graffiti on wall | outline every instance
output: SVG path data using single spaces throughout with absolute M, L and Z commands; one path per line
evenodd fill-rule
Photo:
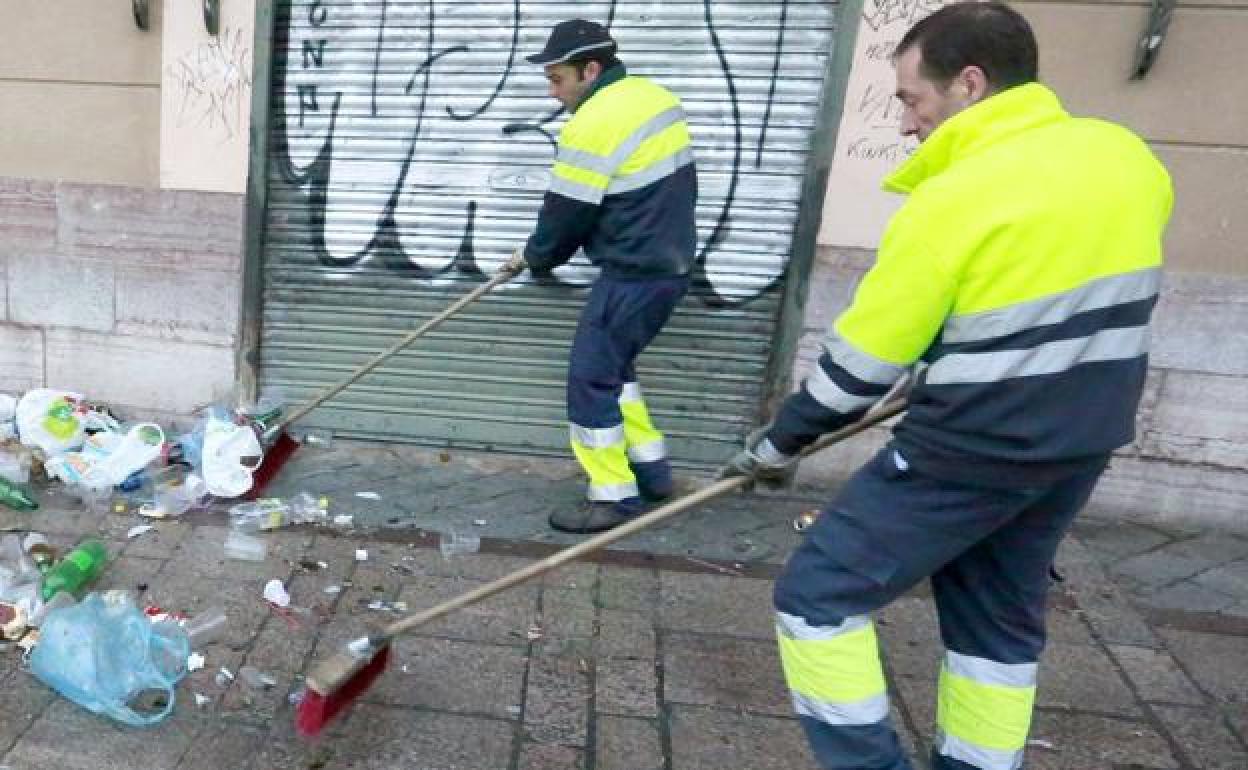
M 424 281 L 453 272 L 480 275 L 506 257 L 528 234 L 546 188 L 558 130 L 566 115 L 548 95 L 541 70 L 522 58 L 541 47 L 551 26 L 567 13 L 556 5 L 498 1 L 492 3 L 292 0 L 279 5 L 275 79 L 276 114 L 273 157 L 284 183 L 303 191 L 307 211 L 299 221 L 321 265 L 342 268 L 376 265 Z M 808 128 L 791 116 L 797 108 L 813 112 L 814 97 L 798 108 L 782 102 L 788 40 L 798 35 L 788 2 L 759 2 L 746 17 L 740 4 L 628 2 L 616 0 L 580 12 L 612 28 L 629 69 L 652 75 L 683 97 L 694 136 L 700 183 L 698 261 L 694 294 L 710 305 L 739 305 L 773 286 L 785 269 L 800 190 Z M 554 272 L 555 281 L 581 285 L 593 275 L 580 258 Z M 814 55 L 814 71 L 804 75 L 816 97 L 822 69 Z M 772 31 L 761 46 L 758 26 Z M 776 232 L 759 232 L 759 220 Z M 769 199 L 773 210 L 758 213 Z
M 233 138 L 246 123 L 250 106 L 251 68 L 250 40 L 240 28 L 225 27 L 214 38 L 197 44 L 168 65 L 167 72 L 178 95 L 178 104 L 175 118 L 179 125 L 197 125 L 219 133 L 223 142 Z

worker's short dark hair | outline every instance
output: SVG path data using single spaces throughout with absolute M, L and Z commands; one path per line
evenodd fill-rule
M 590 51 L 576 57 L 569 59 L 567 63 L 575 67 L 580 78 L 584 76 L 585 68 L 589 62 L 594 61 L 599 63 L 603 71 L 620 63 L 613 46 L 611 49 Z
M 1034 34 L 1025 17 L 1001 2 L 960 2 L 944 7 L 921 20 L 909 29 L 898 44 L 894 56 L 898 56 L 917 45 L 921 55 L 921 73 L 930 80 L 946 85 L 967 66 L 976 66 L 984 72 L 991 88 L 996 92 L 1035 81 L 1038 73 L 1038 51 Z

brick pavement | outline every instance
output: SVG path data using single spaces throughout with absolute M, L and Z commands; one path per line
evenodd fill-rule
M 798 498 L 732 498 L 696 513 L 667 529 L 640 536 L 591 562 L 576 563 L 400 639 L 394 666 L 356 709 L 321 741 L 306 742 L 293 735 L 291 702 L 309 663 L 386 614 L 366 608 L 371 599 L 403 601 L 416 610 L 538 559 L 564 540 L 545 531 L 544 513 L 578 495 L 573 475 L 557 464 L 543 467 L 337 444 L 330 452 L 303 452 L 271 492 L 307 489 L 333 496 L 335 509 L 355 512 L 360 531 L 287 530 L 265 536 L 270 552 L 264 563 L 226 561 L 220 549 L 226 533 L 220 513 L 195 513 L 130 541 L 124 535 L 138 517 L 90 514 L 53 495 L 35 515 L 2 513 L 0 527 L 31 527 L 64 546 L 91 532 L 103 535 L 116 557 L 99 586 L 139 591 L 143 601 L 193 613 L 217 604 L 228 609 L 229 634 L 204 650 L 208 664 L 180 686 L 176 714 L 156 728 L 125 728 L 91 715 L 47 690 L 24 670 L 14 651 L 0 652 L 0 768 L 421 768 L 446 770 L 814 768 L 784 693 L 770 628 L 770 580 L 796 540 L 786 521 L 812 501 Z M 1175 532 L 1087 517 L 1058 560 L 1067 580 L 1054 590 L 1051 628 L 1027 768 L 1034 770 L 1248 768 L 1248 630 L 1233 609 L 1248 596 L 1242 581 L 1240 539 L 1211 533 Z M 919 590 L 881 614 L 880 630 L 898 721 L 908 747 L 930 740 L 939 642 L 930 600 Z M 1217 610 L 1168 607 L 1167 589 L 1186 582 L 1235 599 Z M 436 532 L 452 528 L 484 535 L 482 552 L 443 558 Z M 263 582 L 283 578 L 300 612 L 284 618 L 260 600 Z M 269 691 L 215 680 L 220 667 L 264 670 L 278 681 Z M 380 500 L 355 498 L 355 491 L 374 491 Z M 355 561 L 356 548 L 368 550 L 368 561 Z M 211 700 L 196 707 L 194 692 Z

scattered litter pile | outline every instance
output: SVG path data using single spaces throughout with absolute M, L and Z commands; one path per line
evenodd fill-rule
M 90 591 L 111 557 L 105 544 L 95 538 L 58 548 L 19 515 L 39 509 L 38 495 L 65 493 L 96 514 L 137 514 L 149 521 L 175 517 L 253 492 L 253 475 L 263 458 L 262 435 L 281 414 L 281 403 L 269 400 L 249 408 L 229 409 L 220 406 L 206 409 L 187 433 L 168 432 L 155 422 L 122 422 L 108 408 L 69 391 L 39 388 L 17 397 L 0 393 L 0 508 L 12 508 L 0 544 L 0 652 L 23 652 L 32 674 L 65 697 L 94 712 L 131 725 L 155 724 L 172 712 L 177 682 L 205 664 L 205 655 L 194 651 L 220 638 L 228 622 L 225 610 L 216 607 L 189 617 L 156 607 L 140 607 L 130 591 Z M 352 526 L 352 516 L 329 516 L 329 499 L 304 493 L 287 500 L 269 498 L 234 504 L 230 509 L 231 527 L 223 548 L 227 557 L 264 561 L 267 549 L 262 532 L 295 524 Z M 280 603 L 276 585 L 261 599 L 289 615 L 299 609 Z M 244 681 L 268 684 L 268 674 L 244 669 Z M 151 523 L 130 527 L 127 537 L 136 538 L 154 529 Z M 329 445 L 323 432 L 316 435 L 316 444 Z M 208 699 L 196 692 L 196 703 L 202 706 Z

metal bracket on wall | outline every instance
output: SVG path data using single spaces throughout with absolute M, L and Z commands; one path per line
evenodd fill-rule
M 1138 43 L 1136 59 L 1131 79 L 1136 80 L 1142 79 L 1150 70 L 1155 62 L 1165 39 L 1172 16 L 1178 0 L 1152 0 L 1147 26 Z
M 219 5 L 219 0 L 203 0 L 203 12 L 205 27 L 208 33 L 213 36 L 217 35 L 219 31 L 220 11 Z
M 148 30 L 150 21 L 149 8 L 147 0 L 132 0 L 132 6 L 134 18 L 137 27 L 142 30 Z

